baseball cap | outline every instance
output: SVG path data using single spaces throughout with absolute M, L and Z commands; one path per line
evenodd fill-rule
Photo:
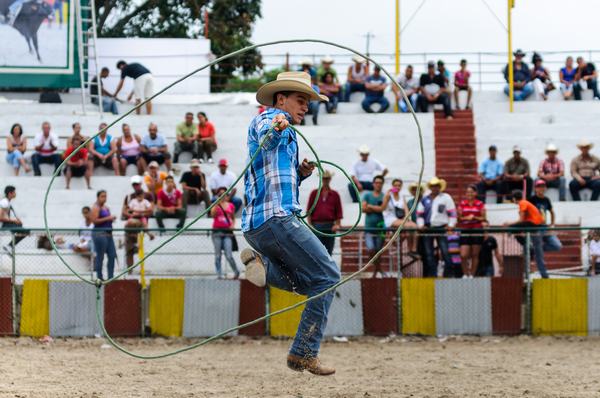
M 218 165 L 219 166 L 228 166 L 228 162 L 227 159 L 223 158 L 219 160 Z
M 513 152 L 519 152 L 519 153 L 521 152 L 521 148 L 517 145 L 514 145 L 512 149 Z
M 536 188 L 538 186 L 546 186 L 546 182 L 542 179 L 537 179 L 539 180 L 536 180 L 535 184 Z
M 148 166 L 150 168 L 159 168 L 159 165 L 157 161 L 151 161 Z
M 200 167 L 200 163 L 198 159 L 192 159 L 190 163 L 190 168 L 194 168 L 198 167 L 198 168 Z
M 135 184 L 141 184 L 143 180 L 141 176 L 137 175 L 135 175 L 130 178 L 130 182 L 132 185 Z
M 493 150 L 496 151 L 498 150 L 496 145 L 491 145 L 488 150 L 491 151 Z

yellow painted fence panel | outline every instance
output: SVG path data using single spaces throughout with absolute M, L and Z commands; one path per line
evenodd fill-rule
M 182 279 L 152 279 L 150 286 L 149 317 L 152 333 L 164 336 L 182 336 L 184 306 L 184 297 L 185 281 Z
M 587 335 L 588 298 L 586 279 L 535 279 L 533 285 L 532 329 L 534 334 L 547 335 L 557 334 L 582 335 Z
M 305 306 L 303 305 L 294 309 L 273 317 L 270 320 L 270 334 L 273 336 L 285 336 L 294 337 L 301 318 L 301 314 Z M 270 287 L 270 311 L 273 312 L 290 306 L 306 299 L 306 296 L 296 294 L 273 287 Z
M 407 334 L 436 335 L 435 309 L 435 280 L 432 278 L 405 278 L 401 280 L 401 287 L 402 333 Z
M 25 336 L 40 337 L 49 334 L 49 280 L 25 280 L 23 284 L 23 291 L 20 330 L 20 334 Z

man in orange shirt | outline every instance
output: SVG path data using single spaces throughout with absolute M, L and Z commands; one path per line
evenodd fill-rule
M 528 201 L 523 199 L 523 193 L 519 190 L 512 191 L 512 199 L 514 203 L 518 204 L 519 208 L 519 221 L 506 224 L 512 227 L 517 227 L 531 235 L 531 239 L 536 265 L 543 279 L 549 277 L 545 266 L 544 257 L 544 250 L 555 250 L 557 249 L 544 244 L 544 230 L 542 229 L 544 225 L 544 218 L 535 205 Z M 526 240 L 524 236 L 516 236 L 517 241 L 525 248 Z M 527 231 L 528 228 L 532 228 L 532 231 Z

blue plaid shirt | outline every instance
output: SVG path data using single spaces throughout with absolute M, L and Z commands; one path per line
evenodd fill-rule
M 298 145 L 296 133 L 290 127 L 281 132 L 273 130 L 259 154 L 244 175 L 246 205 L 242 213 L 242 230 L 246 232 L 257 228 L 273 217 L 282 217 L 302 212 L 298 199 L 300 182 L 306 177 L 301 177 L 299 171 Z M 260 143 L 271 127 L 273 118 L 278 114 L 283 114 L 291 123 L 291 118 L 289 114 L 279 109 L 269 108 L 254 118 L 249 127 L 248 134 L 248 160 L 256 152 Z

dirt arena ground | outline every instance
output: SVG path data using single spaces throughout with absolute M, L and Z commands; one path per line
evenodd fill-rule
M 513 338 L 496 337 L 476 338 L 363 338 L 346 343 L 324 343 L 323 360 L 337 368 L 337 375 L 326 378 L 292 372 L 285 367 L 284 359 L 289 342 L 267 339 L 254 340 L 238 338 L 218 342 L 178 356 L 163 360 L 146 361 L 130 358 L 107 346 L 103 339 L 67 340 L 57 339 L 49 344 L 26 338 L 0 338 L 0 397 L 292 397 L 296 398 L 319 397 L 600 397 L 600 338 L 535 338 L 522 336 Z M 186 340 L 147 339 L 126 341 L 127 346 L 140 353 L 154 353 L 182 346 Z

